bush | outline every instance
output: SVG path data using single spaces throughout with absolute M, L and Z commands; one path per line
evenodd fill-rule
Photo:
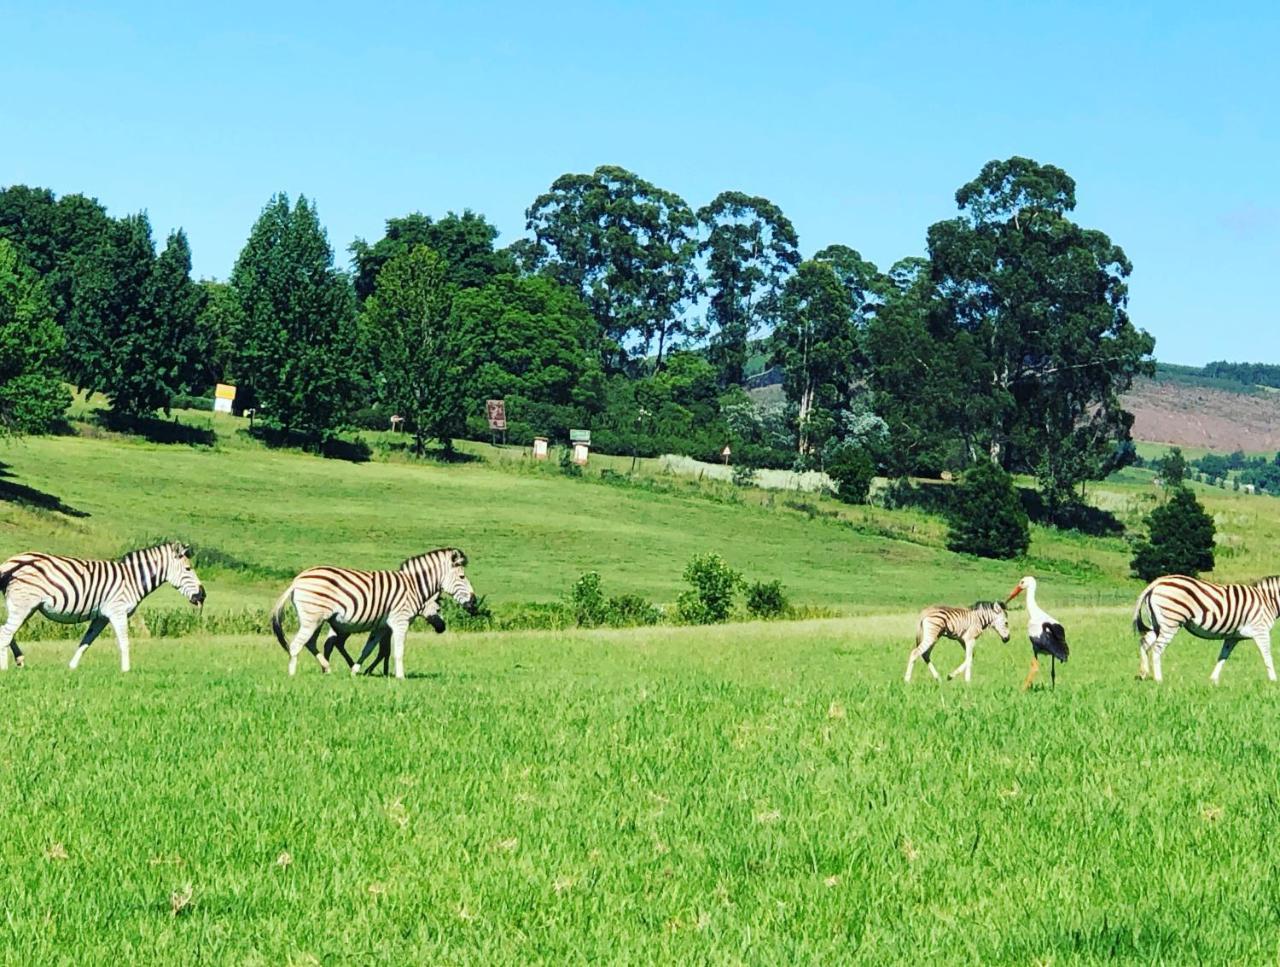
M 875 467 L 871 458 L 864 449 L 856 446 L 845 445 L 838 448 L 833 458 L 826 466 L 827 473 L 837 485 L 837 498 L 846 503 L 855 504 L 866 504 L 875 473 Z
M 604 623 L 606 619 L 606 602 L 602 589 L 600 573 L 594 572 L 586 572 L 576 581 L 570 593 L 570 605 L 573 611 L 576 624 L 583 627 L 594 627 Z
M 559 456 L 559 466 L 562 473 L 567 476 L 574 477 L 582 477 L 582 467 L 573 461 L 571 448 L 561 448 Z
M 648 626 L 657 624 L 662 617 L 661 610 L 640 595 L 632 594 L 625 594 L 607 599 L 605 607 L 605 615 L 606 623 L 614 627 Z
M 769 582 L 755 582 L 746 590 L 746 609 L 752 616 L 762 619 L 771 619 L 781 617 L 789 611 L 789 605 L 781 581 L 774 580 Z
M 1147 519 L 1148 537 L 1137 543 L 1131 567 L 1134 574 L 1146 581 L 1167 574 L 1185 574 L 1193 577 L 1214 567 L 1214 522 L 1190 490 L 1180 486 L 1173 493 L 1168 503 L 1153 510 Z
M 484 596 L 478 597 L 474 613 L 469 613 L 456 603 L 452 597 L 442 596 L 440 600 L 440 615 L 448 627 L 458 631 L 483 631 L 491 629 L 495 623 L 494 615 Z
M 212 411 L 214 406 L 214 400 L 210 397 L 177 394 L 171 400 L 171 409 L 188 409 L 208 411 Z
M 719 554 L 711 553 L 693 557 L 684 570 L 683 577 L 693 588 L 678 595 L 677 612 L 681 620 L 690 624 L 708 624 L 726 621 L 733 609 L 735 595 L 742 582 L 742 576 L 728 565 Z
M 756 477 L 756 468 L 745 463 L 738 463 L 733 466 L 732 473 L 732 481 L 735 486 L 743 487 L 754 485 Z
M 951 515 L 948 548 L 954 551 L 990 558 L 1006 559 L 1024 555 L 1030 543 L 1028 518 L 1011 478 L 1003 469 L 983 459 L 965 473 L 961 483 L 956 487 Z

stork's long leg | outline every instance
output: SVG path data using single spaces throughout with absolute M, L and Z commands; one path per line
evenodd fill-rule
M 1033 653 L 1031 665 L 1027 676 L 1022 686 L 1022 690 L 1025 691 L 1030 688 L 1032 683 L 1038 672 L 1039 668 L 1038 656 Z

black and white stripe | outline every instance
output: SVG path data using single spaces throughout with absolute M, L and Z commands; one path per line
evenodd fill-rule
M 78 559 L 33 552 L 17 555 L 0 564 L 0 589 L 5 595 L 8 616 L 0 631 L 0 671 L 7 667 L 8 650 L 12 650 L 20 666 L 25 660 L 15 640 L 16 634 L 31 614 L 37 611 L 55 621 L 64 623 L 91 622 L 69 664 L 74 670 L 86 650 L 109 623 L 119 642 L 122 671 L 129 671 L 129 646 L 126 621 L 144 598 L 164 583 L 169 583 L 198 607 L 205 599 L 205 592 L 189 560 L 189 548 L 173 542 L 133 551 L 117 560 Z
M 944 637 L 960 642 L 966 651 L 964 661 L 947 678 L 954 678 L 963 671 L 966 681 L 971 680 L 973 648 L 977 639 L 988 627 L 994 627 L 1003 641 L 1009 641 L 1007 613 L 1003 605 L 993 601 L 981 601 L 968 608 L 937 605 L 926 608 L 920 613 L 916 636 L 916 644 L 910 654 L 904 679 L 909 683 L 916 659 L 922 659 L 936 679 L 941 677 L 931 661 L 931 651 L 937 640 Z
M 1249 637 L 1257 643 L 1269 680 L 1276 681 L 1270 646 L 1270 631 L 1280 613 L 1280 576 L 1267 577 L 1250 584 L 1221 585 L 1181 575 L 1159 577 L 1149 584 L 1139 596 L 1134 616 L 1134 626 L 1141 636 L 1139 678 L 1147 678 L 1149 667 L 1157 683 L 1162 680 L 1161 654 L 1181 627 L 1196 637 L 1223 642 L 1217 663 L 1211 675 L 1211 681 L 1216 684 L 1226 661 L 1237 643 Z
M 442 548 L 407 560 L 396 571 L 365 571 L 329 566 L 314 567 L 300 573 L 277 601 L 271 613 L 274 634 L 289 653 L 289 675 L 295 674 L 298 655 L 304 647 L 311 651 L 327 673 L 329 666 L 328 656 L 335 647 L 351 662 L 343 644 L 350 634 L 367 631 L 371 634 L 359 661 L 352 664 L 352 674 L 359 674 L 360 663 L 373 647 L 389 638 L 396 677 L 404 678 L 403 653 L 405 636 L 412 618 L 423 614 L 439 632 L 444 627 L 437 614 L 440 594 L 448 594 L 467 610 L 474 610 L 477 599 L 465 573 L 466 555 L 454 548 Z M 284 607 L 291 600 L 298 615 L 299 629 L 287 645 L 280 617 Z M 326 621 L 334 631 L 321 655 L 314 642 Z

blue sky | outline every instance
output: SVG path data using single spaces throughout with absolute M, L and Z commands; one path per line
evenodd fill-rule
M 806 254 L 839 241 L 883 266 L 923 251 L 925 227 L 954 213 L 954 192 L 990 159 L 1019 153 L 1064 167 L 1078 182 L 1078 220 L 1109 233 L 1134 261 L 1130 309 L 1136 322 L 1156 335 L 1159 358 L 1192 364 L 1218 358 L 1280 361 L 1280 317 L 1273 298 L 1280 250 L 1280 12 L 1275 4 L 784 3 L 434 4 L 221 3 L 11 4 L 0 2 L 0 184 L 25 183 L 96 196 L 116 215 L 146 209 L 158 239 L 178 225 L 188 230 L 198 275 L 225 278 L 259 210 L 277 189 L 315 198 L 341 262 L 352 237 L 378 238 L 385 218 L 415 210 L 436 214 L 469 207 L 486 215 L 509 241 L 523 233 L 525 207 L 559 174 L 620 163 L 699 206 L 727 187 L 767 196 L 792 217 Z

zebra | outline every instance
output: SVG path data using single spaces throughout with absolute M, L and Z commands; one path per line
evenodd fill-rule
M 190 548 L 180 543 L 167 543 L 130 552 L 117 560 L 84 560 L 33 552 L 21 553 L 0 564 L 0 591 L 6 596 L 7 618 L 0 630 L 0 671 L 7 669 L 8 652 L 12 649 L 20 667 L 25 660 L 14 639 L 18 631 L 34 611 L 60 623 L 91 622 L 70 661 L 69 668 L 76 669 L 85 652 L 109 623 L 118 640 L 122 672 L 130 671 L 130 662 L 127 620 L 145 597 L 167 581 L 197 607 L 202 606 L 207 595 L 189 560 Z
M 1162 682 L 1162 653 L 1181 627 L 1199 638 L 1223 641 L 1218 660 L 1210 677 L 1211 684 L 1217 684 L 1224 665 L 1236 645 L 1246 638 L 1252 638 L 1257 645 L 1270 681 L 1277 681 L 1270 646 L 1270 631 L 1280 613 L 1280 576 L 1265 577 L 1251 584 L 1220 585 L 1181 575 L 1169 575 L 1156 578 L 1140 593 L 1134 613 L 1134 627 L 1141 637 L 1138 679 L 1146 679 L 1150 670 L 1156 683 Z
M 404 678 L 403 657 L 405 635 L 412 619 L 419 615 L 433 616 L 441 593 L 449 594 L 470 613 L 475 611 L 477 598 L 465 574 L 466 554 L 455 548 L 442 548 L 408 559 L 396 571 L 362 571 L 330 566 L 314 567 L 301 572 L 285 590 L 271 611 L 272 627 L 278 642 L 286 644 L 280 617 L 286 604 L 292 600 L 300 627 L 286 647 L 289 655 L 288 674 L 295 675 L 298 655 L 304 647 L 313 653 L 326 673 L 330 668 L 328 657 L 315 648 L 315 640 L 326 621 L 336 633 L 332 647 L 338 647 L 352 632 L 372 631 L 361 660 L 384 635 L 389 635 L 396 678 Z M 435 613 L 433 625 L 441 632 L 444 624 Z M 352 664 L 352 674 L 360 673 L 360 661 Z
M 358 659 L 354 660 L 346 650 L 345 643 L 349 635 L 331 631 L 323 646 L 324 657 L 329 660 L 335 648 L 344 658 L 354 674 L 370 674 L 381 665 L 385 676 L 389 671 L 391 629 L 383 625 L 372 630 Z M 437 634 L 443 633 L 447 626 L 440 615 L 439 592 L 427 602 L 419 615 L 429 623 Z M 372 665 L 365 665 L 365 660 L 376 646 L 378 650 Z M 308 644 L 314 649 L 314 640 Z
M 947 676 L 952 680 L 963 671 L 965 681 L 970 682 L 974 647 L 977 638 L 989 627 L 994 628 L 1002 641 L 1008 643 L 1010 635 L 1006 609 L 1001 603 L 993 601 L 978 601 L 970 608 L 937 605 L 925 608 L 920 615 L 917 628 L 916 645 L 910 653 L 904 680 L 910 682 L 914 665 L 917 659 L 922 659 L 936 680 L 941 677 L 929 658 L 937 639 L 944 637 L 960 642 L 965 650 L 965 657 L 961 664 Z

